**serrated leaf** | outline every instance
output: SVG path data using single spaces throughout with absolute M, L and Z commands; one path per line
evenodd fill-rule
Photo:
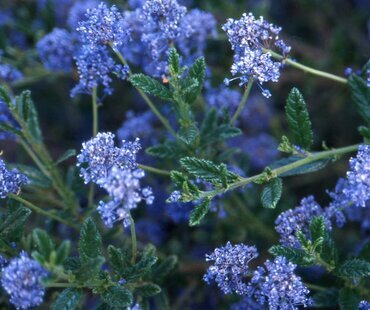
M 63 155 L 59 157 L 55 164 L 58 165 L 63 162 L 76 155 L 76 150 L 74 149 L 70 149 L 66 151 Z
M 189 72 L 188 76 L 189 78 L 197 80 L 197 86 L 190 92 L 185 96 L 185 101 L 190 104 L 194 102 L 200 94 L 203 87 L 204 80 L 205 78 L 206 66 L 204 57 L 199 57 L 189 69 Z
M 353 74 L 348 78 L 348 83 L 350 87 L 352 95 L 352 99 L 356 106 L 358 112 L 367 123 L 370 124 L 370 89 L 367 85 L 366 81 L 359 76 L 354 74 Z
M 12 102 L 11 97 L 6 89 L 2 86 L 0 86 L 0 100 L 4 101 L 8 106 L 8 107 L 12 107 L 13 103 Z
M 111 264 L 114 271 L 116 273 L 121 277 L 125 277 L 126 272 L 130 265 L 130 261 L 128 256 L 123 253 L 121 249 L 115 248 L 114 246 L 110 245 L 108 248 L 108 253 L 110 261 L 110 265 Z
M 101 236 L 92 218 L 87 218 L 83 224 L 80 234 L 79 247 L 79 251 L 82 264 L 87 263 L 91 260 L 93 260 L 101 256 L 101 249 L 102 243 Z
M 310 228 L 310 232 L 312 241 L 314 242 L 319 239 L 325 237 L 326 229 L 326 225 L 325 218 L 322 216 L 317 216 L 319 217 L 315 217 L 311 220 L 309 228 Z
M 33 138 L 36 142 L 36 143 L 40 143 L 42 139 L 42 135 L 39 123 L 38 114 L 34 104 L 31 98 L 31 92 L 29 91 L 25 91 L 20 94 L 21 99 L 24 103 L 24 105 L 27 105 L 28 115 L 27 120 L 24 120 L 27 127 Z M 16 99 L 18 98 L 17 96 Z
M 320 255 L 321 259 L 333 267 L 337 265 L 338 259 L 338 250 L 333 239 L 329 234 L 330 233 L 326 233 L 323 241 Z
M 80 300 L 82 296 L 82 292 L 80 290 L 73 288 L 68 288 L 61 292 L 56 300 L 51 307 L 52 310 L 72 310 L 77 309 Z
M 150 272 L 153 265 L 157 262 L 158 258 L 156 256 L 152 255 L 143 255 L 143 256 L 137 264 L 130 268 L 129 272 L 126 277 L 126 280 L 131 281 L 142 277 Z
M 81 267 L 81 262 L 79 258 L 80 257 L 69 257 L 63 262 L 63 266 L 66 271 L 77 272 Z
M 56 253 L 56 263 L 61 265 L 61 263 L 62 265 L 69 255 L 71 246 L 71 242 L 68 240 L 64 240 L 60 245 L 57 250 Z
M 194 125 L 189 125 L 191 126 L 183 127 L 181 128 L 178 133 L 178 138 L 186 144 L 189 145 L 193 144 L 199 136 L 199 132 L 198 128 Z
M 132 84 L 135 88 L 137 88 L 150 95 L 152 95 L 166 101 L 172 101 L 173 99 L 171 91 L 165 86 L 156 80 L 150 77 L 143 74 L 134 74 L 129 79 Z
M 314 261 L 312 257 L 308 256 L 306 252 L 304 250 L 286 246 L 277 245 L 270 247 L 269 251 L 272 255 L 277 256 L 282 256 L 284 257 L 291 262 L 296 264 L 300 266 L 309 266 L 313 265 Z
M 285 177 L 304 174 L 315 172 L 320 170 L 326 167 L 331 161 L 331 159 L 324 159 L 326 160 L 321 160 L 313 162 L 291 170 L 280 174 L 280 177 Z M 291 157 L 281 159 L 281 160 L 276 161 L 269 166 L 269 168 L 274 169 L 293 163 L 297 161 L 302 160 L 302 157 L 295 156 L 291 156 Z
M 275 208 L 281 197 L 282 191 L 283 181 L 279 178 L 274 178 L 268 183 L 267 184 L 264 188 L 261 195 L 261 202 L 264 208 Z
M 357 279 L 369 276 L 370 274 L 370 263 L 366 261 L 360 259 L 354 258 L 355 259 L 350 259 L 343 262 L 339 267 L 337 271 L 338 274 L 343 277 Z
M 171 76 L 178 76 L 181 70 L 180 63 L 180 57 L 178 53 L 175 48 L 171 48 L 169 56 L 169 69 Z
M 360 299 L 358 295 L 355 291 L 348 288 L 344 288 L 340 290 L 339 295 L 338 302 L 341 310 L 358 310 L 358 306 L 360 302 Z
M 208 212 L 210 208 L 210 199 L 206 198 L 198 205 L 193 208 L 192 212 L 191 210 L 189 224 L 190 226 L 194 226 L 199 225 L 202 220 Z
M 312 146 L 313 142 L 313 133 L 311 127 L 311 123 L 305 101 L 301 93 L 297 88 L 293 88 L 290 93 L 288 97 L 286 107 L 285 107 L 288 124 L 292 133 L 293 137 L 293 142 L 303 148 L 307 150 Z
M 141 285 L 136 287 L 134 292 L 140 296 L 145 297 L 145 298 L 154 296 L 160 293 L 161 292 L 161 288 L 157 285 L 153 283 L 145 283 Z
M 171 142 L 166 142 L 166 143 L 153 146 L 146 149 L 146 153 L 152 156 L 154 156 L 160 158 L 166 158 L 170 159 L 177 158 L 179 153 L 180 154 L 181 154 L 181 150 L 179 148 L 175 143 Z
M 48 233 L 44 230 L 37 228 L 33 230 L 32 236 L 39 254 L 43 257 L 44 261 L 48 262 L 50 257 L 50 255 L 55 249 L 55 245 Z
M 154 265 L 152 272 L 153 276 L 153 280 L 154 278 L 156 282 L 158 282 L 165 278 L 175 267 L 178 261 L 177 257 L 173 255 L 166 258 L 162 261 L 161 262 Z
M 12 241 L 20 237 L 24 227 L 26 221 L 31 214 L 30 210 L 22 206 L 18 206 L 15 210 L 13 210 L 7 214 L 5 218 L 1 221 L 0 226 L 0 239 L 5 240 L 10 240 Z
M 212 138 L 211 136 L 210 139 L 212 142 L 216 141 L 229 139 L 240 135 L 242 134 L 242 131 L 240 129 L 229 124 L 224 124 L 215 129 L 217 130 L 215 130 L 212 134 Z
M 132 304 L 133 300 L 133 297 L 131 292 L 127 289 L 121 286 L 113 286 L 109 288 L 104 292 L 103 292 L 101 296 L 104 302 L 110 306 L 115 308 L 118 309 L 124 309 Z
M 14 134 L 20 137 L 23 137 L 23 135 L 21 131 L 5 123 L 0 123 L 0 131 L 8 132 L 9 133 Z

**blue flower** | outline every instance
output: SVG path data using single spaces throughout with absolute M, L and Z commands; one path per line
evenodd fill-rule
M 122 146 L 117 148 L 114 141 L 115 135 L 112 133 L 108 132 L 106 133 L 98 133 L 96 137 L 82 144 L 82 148 L 81 152 L 77 157 L 77 166 L 81 167 L 80 174 L 86 184 L 90 182 L 99 183 L 101 179 L 105 179 L 114 165 L 120 169 L 134 169 L 137 167 L 136 158 L 136 154 L 141 148 L 138 138 L 133 142 L 129 142 L 123 141 Z
M 229 241 L 224 247 L 216 248 L 213 253 L 206 255 L 206 261 L 214 261 L 214 264 L 209 267 L 206 274 L 204 276 L 204 280 L 208 283 L 215 281 L 220 289 L 226 294 L 230 294 L 234 292 L 240 295 L 245 295 L 247 292 L 247 286 L 245 279 L 250 275 L 250 271 L 248 265 L 249 262 L 257 257 L 258 253 L 256 247 L 242 244 L 237 244 L 233 246 Z
M 265 268 L 259 266 L 254 273 L 248 287 L 248 295 L 253 297 L 262 305 L 268 304 L 269 309 L 273 310 L 284 309 L 299 309 L 300 306 L 307 307 L 312 304 L 312 300 L 308 297 L 309 291 L 307 287 L 302 283 L 301 278 L 294 273 L 297 266 L 294 264 L 287 261 L 285 257 L 276 257 L 274 261 L 267 260 L 265 263 Z
M 86 44 L 99 45 L 111 44 L 115 47 L 119 47 L 130 39 L 129 34 L 129 29 L 122 27 L 122 15 L 114 5 L 109 8 L 102 2 L 95 8 L 87 10 L 85 20 L 80 21 L 76 31 L 80 34 L 81 41 Z
M 16 169 L 9 170 L 2 159 L 0 159 L 0 198 L 6 198 L 9 193 L 16 194 L 20 193 L 21 187 L 21 186 L 26 184 L 30 182 L 29 181 L 27 177 Z
M 6 267 L 2 269 L 1 282 L 4 289 L 10 296 L 10 302 L 18 309 L 26 309 L 40 305 L 43 301 L 45 290 L 41 283 L 42 278 L 48 277 L 48 272 L 36 261 L 32 259 L 23 251 L 18 258 L 13 258 Z
M 4 124 L 12 127 L 19 128 L 18 124 L 12 116 L 9 110 L 8 106 L 4 101 L 0 100 L 0 124 Z M 12 132 L 4 131 L 0 130 L 0 140 L 10 140 L 15 138 L 15 136 Z
M 362 310 L 369 310 L 370 308 L 370 303 L 367 301 L 364 300 L 360 302 L 358 307 L 360 307 L 357 309 Z
M 218 110 L 220 117 L 222 114 L 222 110 L 226 108 L 230 111 L 236 110 L 242 98 L 241 92 L 222 86 L 216 89 L 212 88 L 208 89 L 206 93 L 205 98 L 206 102 L 209 106 Z
M 67 23 L 70 28 L 73 32 L 77 30 L 78 24 L 83 21 L 87 19 L 86 13 L 88 9 L 92 9 L 98 6 L 100 1 L 96 0 L 81 0 L 76 2 L 75 2 L 69 11 Z
M 231 68 L 231 72 L 235 79 L 239 79 L 241 86 L 247 83 L 252 79 L 258 82 L 262 89 L 262 94 L 267 98 L 271 96 L 269 91 L 262 88 L 262 84 L 269 81 L 277 82 L 280 76 L 281 62 L 273 60 L 270 52 L 266 51 L 268 49 L 278 48 L 285 55 L 290 52 L 290 47 L 285 44 L 278 36 L 281 28 L 267 22 L 261 17 L 257 20 L 252 13 L 244 14 L 239 20 L 229 19 L 222 28 L 227 34 L 233 50 L 234 50 L 234 60 Z
M 55 28 L 52 32 L 43 37 L 42 39 L 37 42 L 36 47 L 42 62 L 47 69 L 53 71 L 61 71 L 68 72 L 72 71 L 73 67 L 73 59 L 75 47 L 75 40 L 73 36 L 67 31 L 63 29 Z

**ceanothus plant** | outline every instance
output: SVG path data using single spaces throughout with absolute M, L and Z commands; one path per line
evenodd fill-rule
M 219 28 L 219 17 L 197 8 L 187 9 L 189 1 L 163 0 L 130 1 L 111 5 L 107 1 L 82 0 L 78 1 L 38 1 L 35 10 L 41 19 L 32 21 L 32 27 L 40 30 L 22 46 L 5 46 L 0 59 L 0 142 L 6 141 L 0 161 L 0 230 L 1 304 L 18 309 L 41 307 L 56 309 L 287 309 L 314 308 L 369 309 L 370 291 L 370 113 L 369 62 L 360 70 L 346 69 L 346 78 L 309 67 L 293 59 L 295 42 L 285 33 L 281 39 L 282 28 L 252 13 L 243 13 L 240 18 L 230 18 Z M 285 117 L 273 118 L 278 109 L 271 102 L 281 79 L 292 70 L 298 76 L 302 72 L 348 89 L 356 111 L 362 119 L 357 144 L 329 147 L 313 124 L 305 99 L 298 87 L 290 87 L 285 106 Z M 69 79 L 70 100 L 79 101 L 91 100 L 91 117 L 85 109 L 75 120 L 82 132 L 74 138 L 73 147 L 55 159 L 55 155 L 65 146 L 62 140 L 51 141 L 55 133 L 45 128 L 32 99 L 30 88 L 40 97 L 37 83 L 45 77 L 58 80 Z M 290 188 L 289 179 L 294 176 L 310 181 L 311 173 L 321 171 L 347 154 L 352 154 L 347 172 L 322 202 L 317 193 L 305 195 Z M 116 128 L 116 116 L 108 118 L 108 112 L 115 99 L 126 112 L 124 123 Z M 1 11 L 7 25 L 17 24 L 17 16 Z M 351 246 L 342 247 L 340 236 L 346 235 L 350 231 Z M 213 44 L 222 44 L 222 49 L 215 48 L 208 67 L 205 62 Z M 20 148 L 19 156 L 8 156 L 8 145 Z M 231 56 L 226 65 L 222 64 L 222 50 L 228 50 Z M 365 238 L 354 244 L 355 234 Z M 251 94 L 256 85 L 260 90 Z M 54 16 L 48 11 L 54 7 Z

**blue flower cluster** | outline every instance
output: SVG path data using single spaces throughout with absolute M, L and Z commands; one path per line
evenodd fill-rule
M 254 272 L 248 287 L 248 295 L 254 297 L 259 304 L 264 305 L 268 305 L 269 309 L 273 310 L 284 309 L 297 309 L 310 306 L 314 302 L 308 296 L 309 292 L 308 288 L 303 284 L 301 278 L 295 274 L 296 265 L 286 260 L 286 258 L 280 256 L 271 261 L 267 260 L 265 263 L 265 268 L 259 267 Z
M 262 94 L 267 98 L 271 96 L 269 91 L 262 88 L 262 84 L 269 81 L 277 82 L 280 76 L 280 69 L 282 65 L 279 61 L 274 61 L 269 50 L 275 47 L 282 51 L 283 55 L 289 53 L 291 48 L 284 43 L 278 36 L 281 28 L 267 22 L 261 17 L 257 20 L 252 13 L 245 14 L 239 20 L 229 19 L 222 28 L 227 34 L 233 50 L 234 50 L 234 60 L 231 69 L 232 76 L 237 76 L 232 80 L 239 79 L 239 85 L 241 86 L 247 83 L 252 79 L 258 82 L 262 89 Z M 225 81 L 227 85 L 231 80 L 226 79 Z
M 247 246 L 243 244 L 232 245 L 229 241 L 224 247 L 216 248 L 213 253 L 206 255 L 206 261 L 214 261 L 214 265 L 210 266 L 204 276 L 204 280 L 208 283 L 215 281 L 220 289 L 226 294 L 229 294 L 234 292 L 240 295 L 245 295 L 247 292 L 247 285 L 245 280 L 251 273 L 247 264 L 252 260 L 258 257 L 258 253 L 256 247 L 252 246 Z
M 18 69 L 11 65 L 6 63 L 2 63 L 3 52 L 4 51 L 0 50 L 0 81 L 7 83 L 10 83 L 18 81 L 23 79 L 23 73 L 18 70 Z
M 29 182 L 29 180 L 25 175 L 21 173 L 16 169 L 15 168 L 10 170 L 6 167 L 5 163 L 1 158 L 0 161 L 0 198 L 6 198 L 8 194 L 12 193 L 13 194 L 17 194 L 21 191 L 21 187 Z
M 115 135 L 109 132 L 107 133 L 98 133 L 96 137 L 82 144 L 82 148 L 81 152 L 77 157 L 77 164 L 80 168 L 80 174 L 86 183 L 93 182 L 106 190 L 110 199 L 106 202 L 101 200 L 99 203 L 98 211 L 107 227 L 112 227 L 115 222 L 122 221 L 125 227 L 130 225 L 130 210 L 136 208 L 139 203 L 144 200 L 148 204 L 152 204 L 154 199 L 151 188 L 147 187 L 142 189 L 140 186 L 140 179 L 144 177 L 144 171 L 137 168 L 136 155 L 141 148 L 138 137 L 134 142 L 126 141 L 122 141 L 122 147 L 116 147 L 114 141 Z
M 18 258 L 12 259 L 7 266 L 2 269 L 1 280 L 2 287 L 10 296 L 10 302 L 18 309 L 26 309 L 40 305 L 43 301 L 45 290 L 41 283 L 42 279 L 48 276 L 48 272 L 36 261 L 30 258 L 27 253 L 21 252 Z

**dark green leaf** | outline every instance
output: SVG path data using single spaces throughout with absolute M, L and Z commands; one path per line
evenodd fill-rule
M 70 310 L 77 309 L 80 300 L 82 296 L 82 292 L 80 290 L 73 288 L 68 288 L 61 292 L 56 300 L 51 307 L 52 310 Z
M 178 133 L 178 137 L 185 143 L 188 145 L 190 145 L 194 143 L 199 136 L 199 132 L 198 128 L 195 125 L 191 125 L 187 127 L 182 127 Z
M 108 248 L 108 253 L 110 260 L 110 262 L 115 273 L 117 273 L 120 277 L 124 277 L 130 265 L 130 261 L 128 256 L 121 251 L 123 250 L 113 247 L 115 246 L 110 245 Z
M 343 262 L 339 267 L 337 271 L 338 274 L 343 277 L 356 279 L 369 276 L 370 274 L 370 263 L 366 261 L 360 259 L 354 258 L 356 259 L 350 259 Z
M 175 48 L 171 48 L 169 58 L 169 69 L 171 76 L 177 76 L 179 75 L 181 70 L 180 63 L 180 57 Z
M 360 299 L 358 295 L 355 291 L 348 288 L 344 288 L 340 290 L 339 295 L 338 302 L 341 310 L 358 310 L 358 306 L 361 300 Z
M 13 103 L 12 102 L 11 97 L 6 89 L 2 86 L 0 86 L 0 100 L 4 101 L 8 106 L 8 107 L 12 107 Z
M 34 242 L 36 245 L 39 254 L 43 257 L 44 261 L 48 262 L 50 257 L 50 255 L 55 249 L 55 245 L 48 233 L 44 230 L 37 228 L 35 229 L 34 229 L 32 234 Z
M 270 248 L 269 251 L 272 255 L 277 256 L 282 256 L 293 263 L 294 263 L 301 266 L 309 266 L 313 265 L 314 262 L 312 257 L 308 256 L 304 250 L 291 247 L 283 246 L 279 245 L 275 245 Z
M 58 159 L 55 164 L 57 165 L 63 162 L 76 155 L 76 150 L 74 149 L 70 149 L 68 150 L 60 157 Z
M 321 160 L 310 163 L 291 170 L 284 173 L 280 174 L 281 177 L 285 177 L 304 174 L 315 172 L 320 170 L 326 167 L 331 161 L 331 159 L 324 159 L 326 160 Z M 302 157 L 295 156 L 291 156 L 291 157 L 281 159 L 281 160 L 276 161 L 268 167 L 272 168 L 270 169 L 275 169 L 295 162 L 303 159 L 302 158 Z
M 27 120 L 25 120 L 25 123 L 32 136 L 36 143 L 40 143 L 42 139 L 41 129 L 40 128 L 37 110 L 36 109 L 32 100 L 30 91 L 25 91 L 20 94 L 21 99 L 24 103 L 24 105 L 27 105 L 28 115 Z
M 146 93 L 157 97 L 163 100 L 168 101 L 172 101 L 173 99 L 171 91 L 165 86 L 156 80 L 150 77 L 143 74 L 134 74 L 129 79 L 133 86 L 141 90 Z
M 189 78 L 197 80 L 197 85 L 192 91 L 187 93 L 185 99 L 186 102 L 190 104 L 194 102 L 201 92 L 203 85 L 205 77 L 206 66 L 204 57 L 202 57 L 197 59 L 194 63 L 189 69 L 189 74 L 188 76 Z
M 268 208 L 275 208 L 281 197 L 282 191 L 283 181 L 279 178 L 274 178 L 266 185 L 262 192 L 261 199 L 261 200 L 263 207 Z
M 370 121 L 370 89 L 367 85 L 366 81 L 359 76 L 354 74 L 353 74 L 349 77 L 348 81 L 352 94 L 352 99 L 354 102 L 356 106 L 358 112 L 369 125 Z
M 325 237 L 326 229 L 326 225 L 325 218 L 322 216 L 317 216 L 319 217 L 315 217 L 311 220 L 309 228 L 310 228 L 311 238 L 313 242 L 314 242 L 320 238 L 324 238 Z
M 5 240 L 10 240 L 12 241 L 19 238 L 23 231 L 24 226 L 27 219 L 30 216 L 31 212 L 30 210 L 26 208 L 21 206 L 17 206 L 16 208 L 7 214 L 5 218 L 1 221 L 0 226 L 0 239 Z
M 202 202 L 193 209 L 190 214 L 190 219 L 189 224 L 190 226 L 194 226 L 199 225 L 202 220 L 208 212 L 210 208 L 210 200 L 207 198 L 205 198 Z
M 133 297 L 131 292 L 127 289 L 121 286 L 115 286 L 108 288 L 101 296 L 104 302 L 110 306 L 115 308 L 118 309 L 124 309 L 132 304 L 133 300 Z
M 69 255 L 71 246 L 71 242 L 67 240 L 66 240 L 61 243 L 56 252 L 56 263 L 61 265 L 61 263 L 62 265 Z
M 334 267 L 337 264 L 338 260 L 338 252 L 337 248 L 333 239 L 328 232 L 327 234 L 326 232 L 324 239 L 321 250 L 320 256 L 322 260 Z
M 220 126 L 215 130 L 210 138 L 210 142 L 216 142 L 214 141 L 224 140 L 241 135 L 242 133 L 242 131 L 240 129 L 229 124 L 224 124 Z
M 3 131 L 13 134 L 16 134 L 14 135 L 18 136 L 22 137 L 23 135 L 21 131 L 15 128 L 8 124 L 3 122 L 4 123 L 0 123 L 0 130 Z
M 293 142 L 303 148 L 309 150 L 313 142 L 313 133 L 311 127 L 311 123 L 309 118 L 309 114 L 307 109 L 306 104 L 302 95 L 297 88 L 293 88 L 290 93 L 288 97 L 286 107 L 285 107 L 288 124 L 292 132 L 293 138 Z
M 166 158 L 170 159 L 177 158 L 181 151 L 175 143 L 171 142 L 166 142 L 166 143 L 153 146 L 146 149 L 146 151 L 149 155 L 154 156 L 160 158 Z
M 161 292 L 161 288 L 157 285 L 153 283 L 146 283 L 144 284 L 139 286 L 135 288 L 135 293 L 143 297 L 151 297 L 160 293 Z
M 66 271 L 70 271 L 74 273 L 78 271 L 81 267 L 81 262 L 79 258 L 80 257 L 69 257 L 63 261 L 63 266 Z
M 174 269 L 176 265 L 178 260 L 176 256 L 173 255 L 166 258 L 162 261 L 154 266 L 152 271 L 153 275 L 153 279 L 157 282 L 161 281 L 163 279 Z
M 126 276 L 126 280 L 132 280 L 140 278 L 150 272 L 153 265 L 157 262 L 158 258 L 156 256 L 148 254 L 149 255 L 143 255 L 143 256 L 137 264 L 130 269 L 130 273 Z
M 84 223 L 81 230 L 79 244 L 79 251 L 82 264 L 86 263 L 91 260 L 98 258 L 101 254 L 101 250 L 102 242 L 100 234 L 92 218 L 87 218 Z

